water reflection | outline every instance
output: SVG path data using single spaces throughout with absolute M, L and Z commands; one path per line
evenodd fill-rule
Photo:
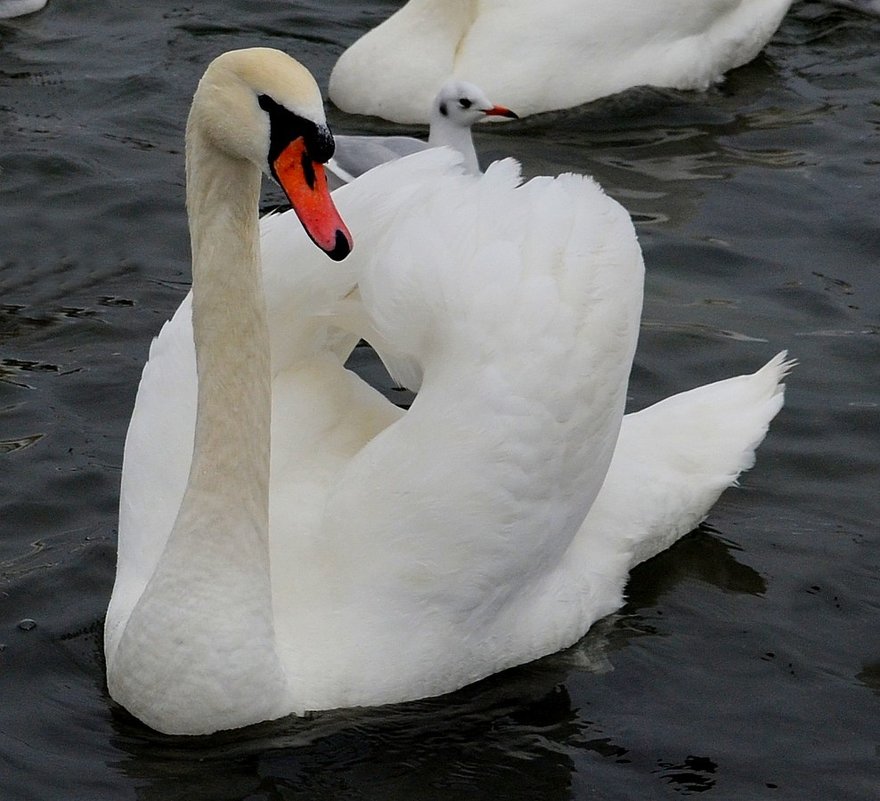
M 720 532 L 709 524 L 704 523 L 695 531 L 681 539 L 671 548 L 632 570 L 628 589 L 628 603 L 625 610 L 656 606 L 663 595 L 685 580 L 697 579 L 727 592 L 759 596 L 766 593 L 767 587 L 764 578 L 752 568 L 739 562 L 735 555 L 742 550 L 733 542 L 724 538 Z
M 57 373 L 60 368 L 56 365 L 43 363 L 32 360 L 25 360 L 9 358 L 0 360 L 0 381 L 24 389 L 34 389 L 31 385 L 26 382 L 22 374 L 33 373 Z
M 40 433 L 13 439 L 0 440 L 0 456 L 24 449 L 38 442 L 44 435 Z
M 557 673 L 525 669 L 500 676 L 452 696 L 373 710 L 319 714 L 307 720 L 288 721 L 186 743 L 146 733 L 121 714 L 113 721 L 120 732 L 116 745 L 132 751 L 132 757 L 119 766 L 133 779 L 150 780 L 137 795 L 143 801 L 165 801 L 169 798 L 208 799 L 237 799 L 260 793 L 260 797 L 287 798 L 440 799 L 477 797 L 567 799 L 573 765 L 566 752 L 580 741 L 578 719 Z

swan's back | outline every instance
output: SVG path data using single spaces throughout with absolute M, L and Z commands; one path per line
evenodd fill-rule
M 443 80 L 452 75 L 477 83 L 493 100 L 515 109 L 520 116 L 575 106 L 640 84 L 685 89 L 704 89 L 726 71 L 753 59 L 778 27 L 792 0 L 550 0 L 541 4 L 525 0 L 473 0 L 453 3 L 445 0 L 412 0 L 343 53 L 330 76 L 330 97 L 342 110 L 377 115 L 400 122 L 426 122 L 431 97 Z
M 368 440 L 329 483 L 319 533 L 307 539 L 320 543 L 320 557 L 309 560 L 330 572 L 323 581 L 308 582 L 318 596 L 298 594 L 302 579 L 291 582 L 290 593 L 310 609 L 277 622 L 279 643 L 312 643 L 307 653 L 289 648 L 297 670 L 315 678 L 307 705 L 322 707 L 340 686 L 352 688 L 345 705 L 405 698 L 409 687 L 420 685 L 422 694 L 441 692 L 559 646 L 583 633 L 584 615 L 558 617 L 546 632 L 509 625 L 536 586 L 556 570 L 602 483 L 620 425 L 641 307 L 643 265 L 629 215 L 590 179 L 570 175 L 520 184 L 515 162 L 493 164 L 483 177 L 426 172 L 419 203 L 395 205 L 387 235 L 358 263 L 360 297 L 379 350 L 394 375 L 420 391 L 410 411 Z M 345 188 L 369 193 L 412 166 L 450 158 L 442 152 L 421 154 L 378 168 Z M 358 222 L 340 193 L 337 200 L 356 238 Z M 361 654 L 357 664 L 341 663 L 333 654 L 337 648 Z M 401 654 L 394 672 L 382 668 L 387 652 Z M 324 643 L 315 642 L 314 631 L 330 632 Z

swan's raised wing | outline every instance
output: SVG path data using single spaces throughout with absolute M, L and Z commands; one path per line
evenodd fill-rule
M 335 637 L 366 658 L 349 669 L 360 671 L 380 652 L 401 649 L 401 632 L 406 632 L 406 654 L 395 671 L 367 677 L 334 676 L 335 684 L 369 686 L 372 697 L 400 698 L 417 675 L 426 693 L 441 692 L 571 642 L 592 622 L 589 616 L 561 614 L 539 626 L 520 627 L 513 622 L 531 604 L 533 588 L 555 571 L 601 485 L 617 436 L 640 315 L 643 271 L 641 256 L 628 214 L 589 179 L 572 175 L 520 184 L 517 164 L 509 161 L 494 164 L 483 177 L 444 175 L 423 185 L 417 203 L 395 205 L 393 234 L 360 269 L 359 292 L 392 373 L 421 391 L 408 413 L 373 437 L 339 472 L 327 497 L 320 540 L 332 556 L 335 606 L 354 609 L 365 626 L 334 629 Z M 356 222 L 339 197 L 337 201 L 357 240 Z M 363 177 L 379 179 L 383 170 L 392 175 L 396 165 L 386 165 Z

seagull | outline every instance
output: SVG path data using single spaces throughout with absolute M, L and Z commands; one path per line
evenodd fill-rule
M 327 164 L 333 187 L 347 183 L 377 165 L 434 147 L 448 146 L 463 155 L 465 171 L 479 175 L 480 169 L 471 133 L 471 126 L 488 116 L 518 119 L 518 115 L 506 107 L 492 103 L 480 88 L 466 81 L 450 80 L 443 85 L 435 97 L 431 109 L 428 141 L 406 136 L 365 136 L 337 135 L 335 155 Z

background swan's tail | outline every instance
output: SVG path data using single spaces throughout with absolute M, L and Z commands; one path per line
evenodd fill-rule
M 677 394 L 643 410 L 624 417 L 619 440 L 604 484 L 578 536 L 583 542 L 628 539 L 630 547 L 629 568 L 657 554 L 701 522 L 724 489 L 736 483 L 737 477 L 755 463 L 755 450 L 767 433 L 769 424 L 784 404 L 784 377 L 795 364 L 783 350 L 754 374 L 737 376 Z

